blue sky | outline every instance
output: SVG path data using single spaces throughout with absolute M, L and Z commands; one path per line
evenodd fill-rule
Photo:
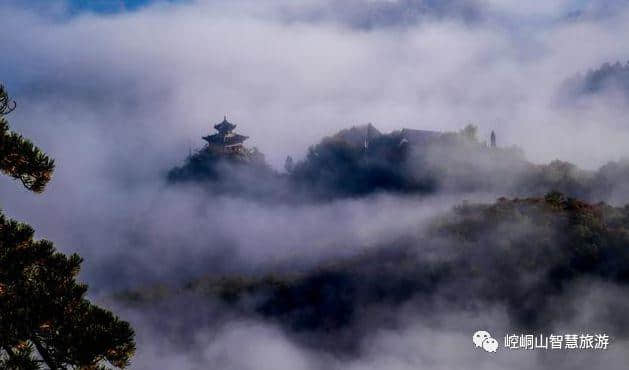
M 6 85 L 26 106 L 30 89 L 37 100 L 46 93 L 70 101 L 77 98 L 88 115 L 103 116 L 92 112 L 101 100 L 114 99 L 118 107 L 137 109 L 138 121 L 163 121 L 166 128 L 150 132 L 170 137 L 165 145 L 181 145 L 173 157 L 208 130 L 209 121 L 220 120 L 226 112 L 264 153 L 271 162 L 281 168 L 287 153 L 297 157 L 307 146 L 341 126 L 371 122 L 384 132 L 403 127 L 457 131 L 466 120 L 475 119 L 488 131 L 496 128 L 502 143 L 523 145 L 539 163 L 561 157 L 591 168 L 616 157 L 618 152 L 629 155 L 625 140 L 613 130 L 616 120 L 626 123 L 626 115 L 617 116 L 607 109 L 567 118 L 547 107 L 548 97 L 565 78 L 608 62 L 627 61 L 629 53 L 623 38 L 629 26 L 629 4 L 623 0 L 587 4 L 595 11 L 582 17 L 562 17 L 574 6 L 584 7 L 583 0 L 564 0 L 550 4 L 540 0 L 440 0 L 434 9 L 421 6 L 438 0 L 400 0 L 393 2 L 359 0 L 0 0 L 5 31 L 0 39 L 12 51 L 0 61 L 0 71 Z M 573 126 L 576 120 L 589 127 L 589 122 L 610 122 L 610 144 L 597 151 L 571 150 L 579 146 L 559 146 L 552 139 L 540 143 L 538 132 L 550 121 Z M 142 111 L 161 98 L 165 111 L 157 118 L 144 118 Z M 482 15 L 470 22 L 460 9 L 474 2 L 486 6 L 477 10 Z M 127 116 L 107 118 L 107 122 L 128 120 Z M 597 9 L 618 4 L 615 12 Z M 554 124 L 559 135 L 563 132 L 561 124 Z M 602 130 L 592 126 L 592 136 Z M 100 15 L 80 17 L 93 11 Z M 302 123 L 295 126 L 289 116 Z M 189 125 L 182 130 L 180 121 Z M 372 7 L 360 7 L 370 1 Z
M 29 7 L 47 7 L 53 4 L 66 4 L 69 12 L 73 14 L 84 12 L 111 13 L 115 13 L 123 11 L 131 11 L 140 9 L 145 6 L 158 2 L 189 2 L 193 0 L 30 0 L 25 3 L 21 1 L 15 2 L 22 6 Z M 577 9 L 581 9 L 587 6 L 592 0 L 569 0 L 567 8 Z M 508 0 L 505 5 L 513 3 Z
M 74 11 L 81 11 L 85 10 L 108 13 L 113 12 L 117 12 L 125 10 L 134 10 L 155 2 L 158 0 L 66 0 L 70 4 L 70 8 Z M 175 2 L 181 0 L 160 0 L 158 1 L 170 2 Z
M 535 28 L 544 27 L 541 23 L 552 22 L 570 15 L 580 14 L 584 11 L 592 17 L 616 12 L 627 0 L 611 0 L 603 2 L 588 0 L 562 0 L 555 3 L 544 0 L 530 0 L 530 2 L 521 2 L 517 0 L 337 0 L 302 1 L 298 0 L 263 1 L 258 2 L 245 0 L 214 0 L 203 2 L 198 2 L 200 6 L 212 6 L 235 9 L 238 14 L 252 13 L 261 9 L 275 9 L 280 17 L 293 20 L 308 21 L 324 20 L 337 21 L 360 28 L 414 24 L 418 18 L 428 14 L 438 17 L 447 16 L 470 20 L 477 20 L 488 15 L 495 20 L 500 20 L 504 25 L 519 26 L 528 25 Z M 1 0 L 16 7 L 33 10 L 41 15 L 59 19 L 90 13 L 109 15 L 125 12 L 136 12 L 153 4 L 164 3 L 196 3 L 196 0 L 16 0 Z
M 131 9 L 137 8 L 148 4 L 153 0 L 69 0 L 70 5 L 72 9 L 79 10 L 87 9 L 102 12 L 115 12 L 123 10 L 126 8 Z
M 62 7 L 64 13 L 75 14 L 86 12 L 92 12 L 104 14 L 118 13 L 124 11 L 132 11 L 140 9 L 148 5 L 159 2 L 166 2 L 170 3 L 177 2 L 185 2 L 190 0 L 29 0 L 25 2 L 21 1 L 12 1 L 18 6 L 26 8 L 45 10 L 48 9 L 59 10 L 58 5 Z

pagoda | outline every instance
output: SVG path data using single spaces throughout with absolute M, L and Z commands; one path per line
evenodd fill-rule
M 236 125 L 228 122 L 225 116 L 223 121 L 213 126 L 219 132 L 202 138 L 208 142 L 208 148 L 213 151 L 220 153 L 227 154 L 233 153 L 244 154 L 246 151 L 242 143 L 249 137 L 232 132 L 236 127 Z

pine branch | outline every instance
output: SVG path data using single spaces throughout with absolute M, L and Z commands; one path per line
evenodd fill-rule
M 5 119 L 0 118 L 0 171 L 18 180 L 28 189 L 35 192 L 42 192 L 52 176 L 54 169 L 54 161 L 45 154 L 31 142 L 20 135 L 9 130 L 8 124 Z
M 110 312 L 93 305 L 85 297 L 87 286 L 76 281 L 82 259 L 77 255 L 66 256 L 56 251 L 52 243 L 46 240 L 33 240 L 34 231 L 30 226 L 8 219 L 0 211 L 0 339 L 0 369 L 36 370 L 43 362 L 52 370 L 70 368 L 95 369 L 106 369 L 105 362 L 120 368 L 126 367 L 135 351 L 134 332 L 128 323 L 120 320 Z M 55 162 L 28 140 L 17 133 L 10 131 L 8 123 L 2 116 L 16 108 L 0 85 L 0 171 L 22 182 L 25 187 L 35 192 L 41 192 L 52 177 Z M 40 356 L 32 358 L 36 351 Z
M 54 360 L 50 355 L 49 353 L 37 339 L 33 338 L 31 338 L 32 343 L 34 344 L 38 352 L 39 353 L 46 364 L 50 369 L 51 370 L 55 370 L 59 369 L 59 368 Z
M 4 87 L 0 84 L 0 171 L 18 180 L 28 189 L 35 192 L 42 192 L 47 184 L 51 179 L 54 168 L 54 161 L 43 153 L 43 152 L 29 141 L 18 134 L 9 130 L 9 126 L 6 120 L 1 117 L 11 112 L 16 108 L 16 104 L 8 95 Z
M 13 111 L 16 107 L 16 102 L 10 99 L 3 85 L 0 85 L 0 116 L 8 114 Z
M 32 357 L 32 344 L 22 343 L 14 347 L 7 344 L 3 345 L 2 348 L 8 355 L 8 359 L 0 362 L 0 366 L 2 369 L 13 370 L 37 370 L 41 369 L 40 363 L 45 363 L 41 360 L 38 360 Z

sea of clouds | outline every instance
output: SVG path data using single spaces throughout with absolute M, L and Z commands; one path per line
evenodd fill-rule
M 183 160 L 225 113 L 277 169 L 287 155 L 303 159 L 308 146 L 344 127 L 371 122 L 384 132 L 401 128 L 457 130 L 469 122 L 479 124 L 482 139 L 495 129 L 499 145 L 519 145 L 533 162 L 540 163 L 560 158 L 590 169 L 629 155 L 628 107 L 600 94 L 577 106 L 556 103 L 561 84 L 570 77 L 602 63 L 628 60 L 629 7 L 623 2 L 545 1 L 433 1 L 395 0 L 302 1 L 201 0 L 180 2 L 155 2 L 134 11 L 68 13 L 65 2 L 3 2 L 0 7 L 1 34 L 0 78 L 19 105 L 8 118 L 13 129 L 30 138 L 58 161 L 55 176 L 44 195 L 30 194 L 6 177 L 0 181 L 0 205 L 7 214 L 34 226 L 39 237 L 50 238 L 63 253 L 79 252 L 85 259 L 81 278 L 93 287 L 92 294 L 103 295 L 157 281 L 180 281 L 205 273 L 229 274 L 268 271 L 268 265 L 311 264 L 348 255 L 420 231 L 427 220 L 465 198 L 489 202 L 500 194 L 412 198 L 384 195 L 319 204 L 277 205 L 227 197 L 213 197 L 195 188 L 167 186 L 163 174 Z M 185 351 L 176 346 L 145 313 L 119 308 L 123 317 L 132 321 L 139 335 L 135 368 L 214 369 L 305 369 L 328 368 L 361 369 L 456 369 L 474 363 L 479 368 L 585 368 L 599 364 L 618 365 L 628 358 L 620 342 L 610 354 L 550 360 L 527 354 L 501 354 L 493 358 L 472 350 L 471 335 L 478 325 L 505 322 L 505 316 L 469 317 L 457 311 L 420 316 L 400 310 L 401 330 L 374 330 L 360 356 L 346 359 L 301 346 L 277 326 L 250 318 L 232 318 L 216 329 L 189 329 L 195 343 Z M 618 298 L 618 290 L 605 296 Z

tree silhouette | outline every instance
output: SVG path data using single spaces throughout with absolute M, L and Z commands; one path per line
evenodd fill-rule
M 93 369 L 122 368 L 128 365 L 135 350 L 134 333 L 129 324 L 120 320 L 110 312 L 91 304 L 85 297 L 87 286 L 76 281 L 82 259 L 76 253 L 68 256 L 56 251 L 50 241 L 33 239 L 34 231 L 30 226 L 10 219 L 0 212 L 0 369 L 39 369 L 44 365 L 53 370 L 70 368 Z M 42 192 L 52 176 L 55 162 L 28 140 L 11 130 L 4 116 L 17 107 L 0 84 L 0 171 L 18 180 L 28 189 L 37 193 Z
M 478 127 L 470 123 L 465 126 L 460 132 L 461 136 L 462 135 L 471 141 L 476 142 L 478 141 L 477 137 Z

